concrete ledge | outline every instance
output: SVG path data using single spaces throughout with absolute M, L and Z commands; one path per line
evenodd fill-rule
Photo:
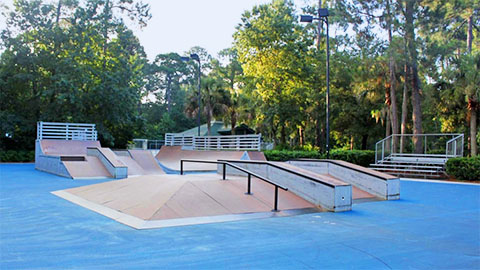
M 126 178 L 128 177 L 128 167 L 123 164 L 119 161 L 115 159 L 108 153 L 106 153 L 104 149 L 96 147 L 87 147 L 87 155 L 96 157 L 100 160 L 107 170 L 115 179 Z M 114 155 L 113 151 L 112 154 Z
M 297 159 L 299 160 L 294 160 L 288 161 L 288 163 L 304 169 L 323 174 L 329 174 L 355 186 L 367 192 L 375 195 L 386 200 L 396 200 L 400 198 L 400 182 L 399 178 L 383 173 L 378 172 L 367 168 L 344 161 L 334 160 Z
M 310 202 L 320 206 L 330 211 L 338 212 L 351 210 L 352 204 L 352 189 L 351 185 L 335 178 L 321 175 L 314 172 L 304 170 L 298 167 L 285 163 L 279 163 L 263 161 L 220 160 L 228 162 L 257 174 L 267 178 L 273 182 L 288 188 L 292 192 Z M 227 165 L 226 170 L 227 174 L 240 175 L 245 174 Z M 223 165 L 219 164 L 218 169 L 218 173 L 223 173 Z

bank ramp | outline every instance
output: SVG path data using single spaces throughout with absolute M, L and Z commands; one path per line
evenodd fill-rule
M 74 179 L 113 178 L 119 179 L 128 177 L 128 175 L 164 174 L 163 170 L 159 166 L 150 152 L 151 151 L 145 150 L 113 151 L 111 149 L 102 147 L 98 141 L 66 140 L 49 140 L 37 140 L 36 145 L 36 154 L 35 165 L 36 169 L 58 175 Z
M 162 146 L 155 158 L 167 169 L 178 173 L 180 170 L 180 160 L 185 159 L 192 159 L 214 161 L 221 159 L 252 160 L 266 160 L 263 152 L 255 151 L 228 151 L 226 150 L 222 151 L 200 150 L 188 150 L 182 149 L 182 146 Z M 213 171 L 217 169 L 216 164 L 204 163 L 192 163 L 183 168 L 187 171 Z

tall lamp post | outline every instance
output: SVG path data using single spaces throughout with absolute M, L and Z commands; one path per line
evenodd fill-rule
M 194 53 L 189 55 L 191 56 L 189 57 L 181 57 L 181 60 L 184 61 L 188 61 L 193 60 L 198 61 L 198 68 L 197 72 L 198 82 L 198 109 L 197 118 L 198 132 L 198 136 L 200 136 L 201 118 L 201 62 L 199 57 L 198 54 Z
M 329 146 L 330 128 L 329 122 L 330 108 L 329 94 L 330 90 L 330 81 L 329 77 L 330 69 L 329 60 L 330 56 L 329 47 L 329 26 L 328 19 L 329 13 L 327 8 L 318 8 L 318 18 L 308 15 L 301 15 L 300 22 L 305 22 L 310 23 L 314 20 L 318 20 L 320 30 L 320 24 L 323 20 L 326 24 L 326 34 L 327 38 L 326 43 L 326 70 L 327 68 L 326 75 L 326 84 L 327 88 L 326 95 L 326 143 L 327 159 L 329 159 L 330 145 Z

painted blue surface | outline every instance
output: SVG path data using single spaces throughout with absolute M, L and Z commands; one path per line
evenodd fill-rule
M 52 175 L 34 170 L 33 164 L 0 164 L 0 269 L 217 269 L 221 268 L 242 269 L 480 269 L 480 186 L 402 181 L 401 200 L 365 203 L 352 206 L 354 211 L 341 213 L 317 213 L 298 216 L 147 230 L 135 230 L 50 194 L 51 191 L 108 181 L 104 180 L 73 180 Z

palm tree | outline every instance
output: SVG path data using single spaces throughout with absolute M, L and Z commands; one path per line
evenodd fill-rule
M 201 88 L 201 92 L 202 112 L 206 117 L 207 123 L 208 135 L 211 136 L 211 122 L 213 118 L 222 118 L 226 114 L 228 110 L 231 105 L 230 93 L 226 90 L 222 81 L 209 76 L 202 80 Z M 197 93 L 193 92 L 188 96 L 188 101 L 186 105 L 185 112 L 188 117 L 196 117 L 199 112 L 199 108 L 197 98 Z

